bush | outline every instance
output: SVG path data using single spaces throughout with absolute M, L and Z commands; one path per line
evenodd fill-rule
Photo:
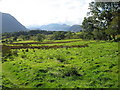
M 37 34 L 36 39 L 38 41 L 43 41 L 45 39 L 45 35 L 41 34 Z

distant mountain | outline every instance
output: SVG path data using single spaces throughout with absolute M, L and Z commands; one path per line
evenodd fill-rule
M 15 32 L 23 30 L 27 30 L 25 26 L 24 26 L 17 20 L 11 15 L 6 13 L 2 13 L 2 32 Z
M 41 30 L 40 25 L 31 25 L 26 27 L 29 29 L 30 30 Z
M 40 28 L 44 30 L 57 31 L 66 31 L 71 27 L 68 25 L 64 24 L 60 25 L 62 24 L 47 24 L 49 25 L 44 25 L 40 27 Z
M 27 28 L 32 29 L 37 29 L 42 30 L 55 31 L 67 31 L 71 26 L 64 24 L 59 24 L 53 23 L 55 24 L 51 24 L 39 26 L 32 26 Z
M 80 25 L 75 25 L 71 26 L 68 30 L 68 31 L 75 32 L 80 32 L 82 29 Z
M 41 30 L 54 31 L 65 31 L 78 32 L 82 30 L 82 29 L 80 25 L 74 25 L 72 26 L 64 24 L 60 24 L 54 23 L 55 24 L 42 25 L 43 26 L 36 25 L 27 27 L 31 30 Z

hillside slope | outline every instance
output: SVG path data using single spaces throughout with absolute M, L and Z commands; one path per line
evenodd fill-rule
M 76 32 L 80 32 L 82 29 L 80 25 L 74 25 L 70 27 L 68 31 Z
M 15 32 L 23 30 L 27 30 L 25 26 L 24 26 L 17 20 L 11 15 L 6 13 L 2 13 L 2 32 Z

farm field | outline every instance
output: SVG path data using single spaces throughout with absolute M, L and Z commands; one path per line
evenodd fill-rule
M 43 48 L 38 49 L 34 48 L 32 49 L 28 48 L 22 49 L 24 48 L 18 49 L 11 49 L 10 52 L 12 54 L 6 54 L 3 58 L 2 68 L 3 70 L 3 87 L 10 88 L 118 88 L 118 72 L 119 74 L 118 67 L 118 54 L 119 56 L 118 47 L 118 42 L 99 41 L 89 40 L 91 41 L 77 40 L 77 41 L 74 39 L 70 40 L 63 40 L 53 41 L 56 42 L 64 42 L 62 43 L 55 43 L 35 44 L 30 44 L 30 46 L 51 46 L 55 45 L 60 46 L 60 45 L 64 46 L 83 45 L 88 45 L 84 47 L 74 47 L 68 48 L 64 47 L 60 48 Z M 15 44 L 8 44 L 8 46 L 15 46 Z M 19 44 L 17 46 L 23 46 L 25 45 Z M 72 42 L 67 42 L 69 41 L 74 41 Z M 17 42 L 20 43 L 22 42 Z M 30 42 L 25 42 L 28 43 Z M 68 43 L 63 43 L 66 42 Z

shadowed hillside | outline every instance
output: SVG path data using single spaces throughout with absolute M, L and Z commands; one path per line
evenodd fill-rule
M 24 26 L 11 15 L 10 14 L 2 13 L 2 32 L 15 32 L 23 30 L 27 30 L 25 26 Z

